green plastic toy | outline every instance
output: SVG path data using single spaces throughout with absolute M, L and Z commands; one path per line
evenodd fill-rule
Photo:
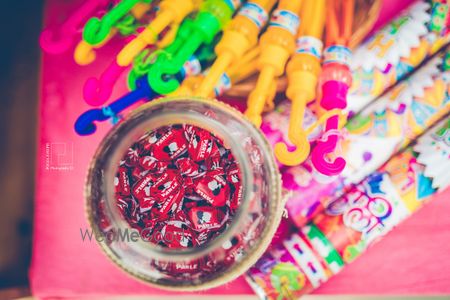
M 203 44 L 208 44 L 212 42 L 214 38 L 232 18 L 235 9 L 228 4 L 226 0 L 206 0 L 202 5 L 195 19 L 186 19 L 181 25 L 173 43 L 165 49 L 166 55 L 160 55 L 150 69 L 148 76 L 148 83 L 157 93 L 165 95 L 175 91 L 179 86 L 179 82 L 171 76 L 179 72 L 185 63 L 197 50 Z
M 130 90 L 134 90 L 136 87 L 136 80 L 140 77 L 148 74 L 151 68 L 157 57 L 162 56 L 167 56 L 168 61 L 172 58 L 168 55 L 172 55 L 165 51 L 165 49 L 161 50 L 157 50 L 152 53 L 150 49 L 146 49 L 138 55 L 134 60 L 133 67 L 128 76 L 128 86 Z M 221 35 L 219 33 L 214 39 L 211 43 L 202 45 L 193 55 L 200 64 L 203 71 L 207 66 L 212 64 L 216 57 L 214 49 L 219 40 Z M 178 72 L 174 77 L 179 81 L 179 76 Z M 180 70 L 181 71 L 183 69 L 184 65 Z
M 86 24 L 83 31 L 83 39 L 91 45 L 97 45 L 104 41 L 111 31 L 111 30 L 122 18 L 126 16 L 135 5 L 139 2 L 147 3 L 151 3 L 153 0 L 123 0 L 115 6 L 100 19 L 96 17 L 89 19 Z

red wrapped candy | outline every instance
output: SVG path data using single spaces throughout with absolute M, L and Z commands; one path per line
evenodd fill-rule
M 197 231 L 215 230 L 220 228 L 223 226 L 225 219 L 225 214 L 219 209 L 214 207 L 206 206 L 198 206 L 190 209 L 188 215 L 192 225 L 192 228 Z
M 145 201 L 150 201 L 154 199 L 155 198 L 151 196 L 151 188 L 153 183 L 155 179 L 153 175 L 151 174 L 147 174 L 139 180 L 133 184 L 132 192 L 133 196 L 137 199 L 141 206 L 142 206 Z
M 162 238 L 162 242 L 170 248 L 189 248 L 195 245 L 195 238 L 194 234 L 190 228 L 185 224 L 180 226 L 176 224 L 166 224 L 161 231 Z
M 139 158 L 139 164 L 143 170 L 145 170 L 154 173 L 160 173 L 164 172 L 167 168 L 168 165 L 167 162 L 159 161 L 155 158 L 151 156 L 144 156 Z
M 230 207 L 233 211 L 234 210 L 238 208 L 242 200 L 243 194 L 243 189 L 240 178 L 240 172 L 239 168 L 236 164 L 232 164 L 228 169 L 227 176 L 227 180 L 230 186 L 230 192 L 231 194 Z
M 188 151 L 191 158 L 196 162 L 204 161 L 206 158 L 210 157 L 212 152 L 213 152 L 214 140 L 213 136 L 209 132 L 202 130 L 194 129 L 190 136 L 188 147 Z
M 187 150 L 187 142 L 185 138 L 184 133 L 182 128 L 177 129 L 175 128 L 170 128 L 160 137 L 158 141 L 155 142 L 153 146 L 152 151 L 154 157 L 159 160 L 166 161 L 172 160 L 176 158 L 182 154 Z
M 118 171 L 114 181 L 116 192 L 123 196 L 129 196 L 131 192 L 130 185 L 130 183 L 128 175 L 128 169 L 123 166 L 118 167 Z
M 229 187 L 228 185 L 222 169 L 216 169 L 206 174 L 204 178 L 198 182 L 195 188 L 195 192 L 209 202 L 212 206 L 224 206 L 229 200 Z

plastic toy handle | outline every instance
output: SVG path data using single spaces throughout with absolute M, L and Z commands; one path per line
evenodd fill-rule
M 326 21 L 327 37 L 327 47 L 324 53 L 324 65 L 320 80 L 321 81 L 322 93 L 320 101 L 320 106 L 328 111 L 336 109 L 341 110 L 346 107 L 346 100 L 349 87 L 351 85 L 352 77 L 349 67 L 349 61 L 351 56 L 351 52 L 347 47 L 352 33 L 353 19 L 355 0 L 329 0 L 329 5 L 327 5 L 327 17 Z M 335 151 L 339 138 L 337 134 L 333 132 L 339 130 L 339 116 L 335 115 L 327 119 L 324 136 L 325 140 L 319 140 L 311 155 L 311 159 L 314 167 L 320 173 L 329 176 L 335 176 L 342 172 L 345 167 L 346 163 L 342 157 L 338 157 L 331 162 L 329 160 L 329 155 Z
M 126 45 L 119 53 L 117 57 L 117 63 L 122 66 L 127 66 L 132 63 L 133 59 L 146 47 L 151 44 L 155 44 L 158 39 L 159 34 L 170 23 L 171 13 L 170 11 L 163 11 L 157 15 L 157 17 L 153 20 L 151 24 L 146 27 L 137 37 Z
M 245 115 L 258 127 L 261 125 L 262 119 L 261 115 L 265 106 L 270 109 L 273 105 L 273 99 L 275 95 L 276 85 L 276 78 L 284 73 L 286 64 L 289 58 L 295 49 L 295 37 L 297 33 L 299 22 L 298 17 L 303 0 L 294 1 L 290 0 L 281 0 L 276 10 L 272 15 L 268 28 L 261 38 L 259 44 L 261 51 L 258 62 L 260 73 L 255 89 L 250 94 L 247 103 L 247 108 Z M 286 23 L 279 22 L 288 18 L 291 21 Z
M 254 0 L 245 3 L 240 11 L 234 18 L 225 30 L 222 38 L 216 47 L 217 59 L 211 67 L 210 71 L 206 74 L 204 79 L 196 93 L 198 96 L 207 97 L 212 91 L 222 75 L 227 69 L 233 61 L 239 59 L 246 52 L 257 44 L 257 39 L 261 29 L 263 28 L 268 17 L 268 13 L 274 5 L 276 1 L 272 0 Z M 257 15 L 257 17 L 251 15 Z
M 257 83 L 255 88 L 249 96 L 247 109 L 244 113 L 255 126 L 260 127 L 262 122 L 262 118 L 261 115 L 268 100 L 268 95 L 267 91 L 269 86 L 273 85 L 275 74 L 275 69 L 271 67 L 266 67 L 260 72 Z
M 83 89 L 83 95 L 86 103 L 92 106 L 99 106 L 103 104 L 108 100 L 112 93 L 113 88 L 120 75 L 122 74 L 126 67 L 122 67 L 118 65 L 114 60 L 102 74 L 99 79 L 95 78 L 89 78 L 86 82 Z
M 102 47 L 114 37 L 117 33 L 119 31 L 118 28 L 112 28 L 110 32 L 106 38 L 100 43 L 94 46 L 90 44 L 83 40 L 80 41 L 75 49 L 74 54 L 74 59 L 77 64 L 82 65 L 87 65 L 91 63 L 96 59 L 96 55 L 95 50 Z M 149 4 L 143 3 L 138 3 L 132 8 L 131 13 L 134 17 L 128 15 L 132 21 L 141 19 L 151 7 Z
M 235 10 L 222 0 L 207 0 L 202 4 L 199 12 L 194 20 L 187 19 L 181 25 L 176 38 L 172 44 L 165 50 L 173 55 L 170 59 L 158 58 L 152 67 L 148 75 L 149 84 L 157 93 L 165 95 L 171 93 L 179 87 L 179 82 L 172 78 L 166 79 L 168 75 L 173 75 L 179 72 L 183 65 L 195 52 L 202 44 L 208 44 L 212 42 L 217 33 L 219 33 L 231 18 Z
M 92 45 L 96 45 L 102 42 L 110 33 L 114 25 L 130 11 L 138 2 L 143 0 L 121 0 L 115 7 L 108 12 L 100 19 L 95 17 L 88 20 L 88 21 L 85 25 L 83 32 L 83 39 L 88 43 Z M 148 2 L 152 2 L 148 0 L 143 2 L 150 3 Z
M 222 55 L 218 56 L 216 60 L 210 69 L 208 73 L 202 81 L 197 90 L 195 94 L 201 97 L 209 97 L 216 83 L 217 83 L 224 72 L 230 64 L 233 61 L 234 57 L 231 52 L 224 52 Z
M 110 33 L 104 41 L 103 41 L 99 44 L 95 46 L 90 45 L 86 41 L 82 40 L 79 42 L 75 49 L 74 54 L 74 59 L 77 64 L 82 66 L 87 65 L 88 65 L 93 62 L 96 58 L 96 54 L 94 49 L 95 49 L 99 48 L 103 46 L 115 35 L 117 31 L 116 29 L 112 29 Z
M 307 134 L 302 129 L 305 110 L 306 106 L 305 100 L 309 98 L 307 94 L 298 94 L 296 98 L 292 99 L 292 103 L 291 112 L 288 135 L 290 141 L 295 145 L 296 149 L 292 151 L 289 151 L 287 145 L 284 143 L 277 143 L 274 148 L 275 157 L 283 164 L 289 166 L 295 166 L 300 164 L 306 160 L 310 152 L 310 145 Z
M 327 141 L 319 140 L 313 150 L 311 156 L 311 160 L 314 167 L 319 173 L 329 176 L 335 176 L 341 173 L 345 167 L 346 163 L 345 159 L 341 157 L 337 157 L 333 162 L 327 161 L 327 156 L 335 151 L 338 141 L 338 135 L 334 134 L 329 135 Z M 338 128 L 338 116 L 333 116 L 327 120 L 326 125 L 326 131 L 337 130 Z
M 122 66 L 126 66 L 130 64 L 137 55 L 148 45 L 156 43 L 161 32 L 172 23 L 175 23 L 175 27 L 190 13 L 199 6 L 200 1 L 192 0 L 164 0 L 160 5 L 160 10 L 155 19 L 138 35 L 136 39 L 127 44 L 119 53 L 117 59 L 118 64 Z
M 292 102 L 288 135 L 289 139 L 297 148 L 293 151 L 288 151 L 288 146 L 283 143 L 276 144 L 274 149 L 275 155 L 280 162 L 286 165 L 291 166 L 298 165 L 305 161 L 309 154 L 310 150 L 310 144 L 308 140 L 308 135 L 303 128 L 303 122 L 306 105 L 315 99 L 316 95 L 316 88 L 320 71 L 320 61 L 322 45 L 321 40 L 325 22 L 325 0 L 304 0 L 301 13 L 302 21 L 297 37 L 297 48 L 290 61 L 287 66 L 288 86 L 286 94 Z
M 74 38 L 78 33 L 77 29 L 81 24 L 99 8 L 107 5 L 111 0 L 90 0 L 84 1 L 83 5 L 78 8 L 63 24 L 59 26 L 59 33 L 58 38 L 55 38 L 56 34 L 51 30 L 47 29 L 42 32 L 39 40 L 41 48 L 46 52 L 52 54 L 59 54 L 65 52 L 72 46 Z
M 136 84 L 137 85 L 137 89 L 127 94 L 113 102 L 110 105 L 103 108 L 98 108 L 89 110 L 79 116 L 75 123 L 74 128 L 77 134 L 82 135 L 89 135 L 95 133 L 97 127 L 96 126 L 95 122 L 100 122 L 108 120 L 111 117 L 110 114 L 106 114 L 106 111 L 109 111 L 116 115 L 118 114 L 138 101 L 142 99 L 146 99 L 150 100 L 157 96 L 150 88 L 147 83 L 145 76 L 140 78 Z

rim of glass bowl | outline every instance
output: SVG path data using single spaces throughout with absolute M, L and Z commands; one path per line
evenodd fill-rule
M 204 245 L 185 249 L 171 249 L 137 239 L 136 243 L 132 241 L 125 243 L 135 251 L 144 256 L 165 261 L 181 261 L 192 260 L 214 251 L 228 241 L 238 232 L 240 224 L 244 221 L 249 204 L 253 179 L 253 175 L 250 170 L 252 166 L 246 155 L 242 144 L 233 139 L 226 126 L 202 113 L 194 111 L 164 112 L 150 118 L 148 114 L 157 112 L 159 107 L 163 109 L 166 102 L 174 105 L 178 102 L 189 104 L 204 105 L 217 109 L 239 121 L 239 124 L 247 129 L 259 147 L 270 149 L 268 142 L 259 130 L 238 111 L 226 104 L 216 100 L 193 97 L 166 97 L 144 104 L 131 113 L 126 120 L 113 128 L 101 142 L 91 162 L 89 169 L 85 187 L 86 211 L 88 221 L 95 234 L 102 234 L 94 218 L 93 210 L 100 200 L 104 198 L 106 214 L 116 228 L 131 230 L 129 224 L 122 217 L 117 209 L 113 181 L 120 161 L 128 148 L 144 134 L 152 130 L 166 125 L 177 124 L 190 124 L 208 130 L 223 139 L 237 161 L 240 169 L 244 197 L 229 227 L 217 237 Z M 249 266 L 247 259 L 252 257 L 253 265 L 268 245 L 281 219 L 282 209 L 278 207 L 281 202 L 281 181 L 274 158 L 270 151 L 263 151 L 264 161 L 270 176 L 269 195 L 269 205 L 275 206 L 270 209 L 273 220 L 268 219 L 260 238 L 251 248 L 253 253 L 246 254 L 248 257 L 229 269 L 240 270 L 236 277 L 245 271 L 247 267 L 241 266 L 239 269 L 239 264 Z M 106 240 L 97 241 L 108 257 L 121 268 L 136 277 L 148 283 L 159 284 L 146 275 L 136 272 L 120 259 L 119 255 L 109 246 Z M 91 189 L 94 175 L 104 170 L 104 174 L 100 181 L 100 193 L 94 195 Z M 168 288 L 188 290 L 187 286 L 181 285 Z M 220 276 L 210 282 L 217 281 L 217 285 L 230 280 L 220 281 Z M 271 226 L 271 221 L 277 224 Z

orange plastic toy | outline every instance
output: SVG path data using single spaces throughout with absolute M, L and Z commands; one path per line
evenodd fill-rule
M 180 24 L 186 16 L 199 8 L 202 1 L 200 0 L 163 0 L 159 6 L 160 10 L 154 20 L 134 39 L 127 44 L 120 52 L 117 57 L 117 63 L 121 66 L 127 66 L 131 64 L 133 60 L 147 45 L 154 44 L 158 41 L 158 35 L 168 26 L 172 27 L 169 34 L 168 32 L 168 36 L 174 38 Z
M 307 138 L 308 134 L 303 129 L 303 120 L 306 104 L 312 101 L 316 98 L 316 91 L 318 79 L 321 70 L 322 38 L 325 22 L 325 12 L 326 0 L 304 0 L 302 7 L 301 15 L 302 23 L 298 32 L 296 52 L 293 55 L 287 66 L 288 87 L 286 93 L 287 97 L 292 101 L 288 134 L 289 139 L 296 147 L 295 151 L 289 152 L 286 144 L 282 143 L 276 144 L 274 149 L 275 155 L 280 162 L 289 166 L 294 166 L 303 162 L 308 156 L 310 152 L 310 145 Z
M 249 96 L 247 108 L 245 114 L 256 126 L 260 127 L 262 119 L 261 116 L 265 106 L 273 109 L 273 100 L 276 90 L 276 78 L 283 75 L 287 61 L 291 55 L 295 50 L 295 39 L 300 21 L 298 17 L 302 2 L 301 0 L 294 1 L 290 0 L 281 0 L 277 8 L 272 15 L 270 21 L 268 29 L 262 36 L 259 44 L 261 51 L 258 63 L 258 68 L 260 72 L 255 88 Z
M 276 2 L 275 0 L 253 0 L 244 4 L 232 21 L 225 30 L 222 38 L 215 49 L 217 56 L 216 60 L 200 85 L 196 93 L 199 96 L 207 97 L 210 96 L 215 86 L 219 81 L 221 76 L 234 61 L 239 59 L 250 49 L 256 46 L 258 40 L 258 36 L 260 32 L 265 25 L 268 19 L 268 14 Z

